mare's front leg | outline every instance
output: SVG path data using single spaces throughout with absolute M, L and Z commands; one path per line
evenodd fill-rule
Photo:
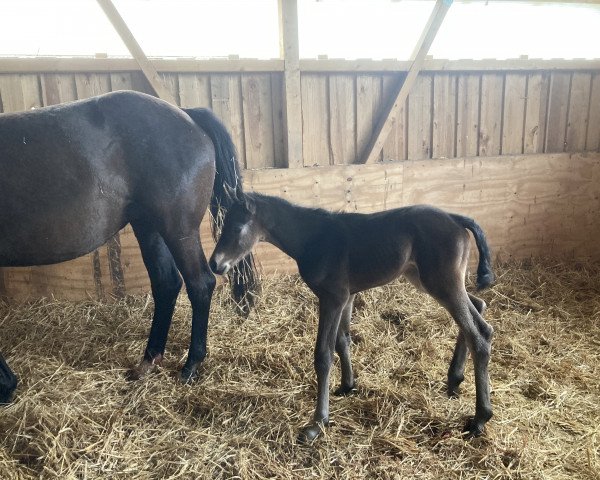
M 163 239 L 156 229 L 146 223 L 140 221 L 131 223 L 140 247 L 144 263 L 148 272 L 155 306 L 150 334 L 142 362 L 135 368 L 128 372 L 128 379 L 133 380 L 139 379 L 161 362 L 163 357 L 177 297 L 183 283 L 173 258 Z
M 0 404 L 5 404 L 10 402 L 17 385 L 17 379 L 12 371 L 5 361 L 4 357 L 0 353 Z
M 165 240 L 174 258 L 176 264 L 183 277 L 188 295 L 192 308 L 192 328 L 188 358 L 181 372 L 181 380 L 185 382 L 193 380 L 197 377 L 197 369 L 206 356 L 208 320 L 212 296 L 216 283 L 215 277 L 209 267 L 201 245 L 199 234 L 199 225 L 192 225 L 191 228 L 179 231 L 173 230 L 165 234 Z
M 351 295 L 343 309 L 337 333 L 336 344 L 335 348 L 337 353 L 340 358 L 341 366 L 341 384 L 339 388 L 333 393 L 337 396 L 342 396 L 350 394 L 355 388 L 355 381 L 351 362 L 350 349 L 351 340 L 350 331 L 350 325 L 355 295 Z
M 344 308 L 348 300 L 348 295 L 337 295 L 328 293 L 319 296 L 319 322 L 317 338 L 314 354 L 314 366 L 317 376 L 317 403 L 312 422 L 302 430 L 298 438 L 299 443 L 308 443 L 312 441 L 320 434 L 323 427 L 328 425 L 329 421 L 329 377 L 340 319 Z

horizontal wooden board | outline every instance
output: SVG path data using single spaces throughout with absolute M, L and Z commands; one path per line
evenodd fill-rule
M 473 60 L 469 59 L 450 60 L 444 59 L 426 59 L 422 71 L 501 71 L 572 70 L 600 70 L 600 59 L 539 59 L 519 58 L 506 60 L 492 59 Z M 12 73 L 53 72 L 110 72 L 139 71 L 139 66 L 133 58 L 31 57 L 13 58 L 0 58 L 0 72 Z M 151 58 L 152 65 L 160 72 L 218 73 L 239 72 L 284 72 L 284 59 L 257 59 L 237 58 L 209 59 L 179 58 L 173 59 Z M 393 59 L 376 60 L 370 59 L 347 60 L 343 59 L 301 59 L 299 63 L 301 72 L 407 72 L 412 62 Z

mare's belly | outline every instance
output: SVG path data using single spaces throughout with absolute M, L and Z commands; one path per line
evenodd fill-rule
M 46 198 L 42 201 L 29 201 L 24 205 L 10 205 L 0 201 L 0 266 L 30 266 L 56 263 L 76 258 L 92 251 L 104 243 L 126 223 L 123 203 L 113 198 L 105 198 L 92 192 L 59 198 Z

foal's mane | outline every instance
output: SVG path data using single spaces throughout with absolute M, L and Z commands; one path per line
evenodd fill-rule
M 257 202 L 263 202 L 278 207 L 289 208 L 298 211 L 304 212 L 323 217 L 329 218 L 352 215 L 355 213 L 340 211 L 336 212 L 316 207 L 307 207 L 295 204 L 281 197 L 262 194 L 257 192 L 244 193 L 252 201 Z

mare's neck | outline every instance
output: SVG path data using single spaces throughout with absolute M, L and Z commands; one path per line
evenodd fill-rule
M 296 260 L 306 252 L 309 242 L 318 234 L 320 229 L 325 228 L 326 216 L 321 212 L 291 204 L 286 201 L 276 197 L 255 195 L 256 214 L 265 234 L 264 240 L 278 247 L 285 253 Z

